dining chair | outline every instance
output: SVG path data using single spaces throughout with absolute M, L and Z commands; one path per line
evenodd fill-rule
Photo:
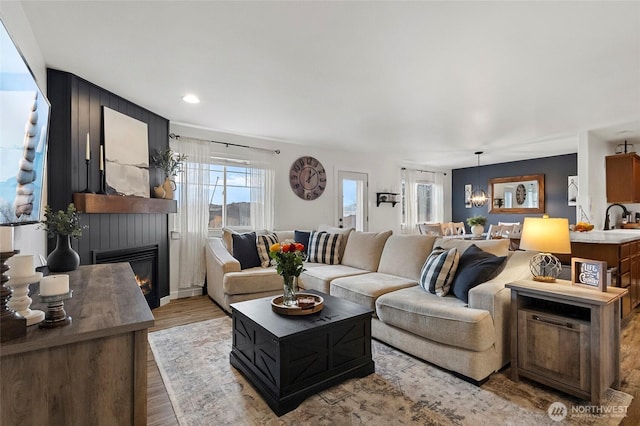
M 418 224 L 418 229 L 419 227 L 420 234 L 441 236 L 443 235 L 442 228 L 442 224 L 440 223 L 420 223 L 422 224 Z

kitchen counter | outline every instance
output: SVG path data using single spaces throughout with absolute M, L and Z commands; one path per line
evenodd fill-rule
M 636 306 L 640 305 L 640 230 L 622 229 L 617 229 L 608 231 L 570 232 L 571 246 L 571 256 L 565 255 L 564 264 L 570 264 L 572 258 L 580 258 L 598 260 L 606 262 L 609 269 L 611 281 L 607 285 L 629 289 L 622 300 L 622 309 L 623 317 L 628 316 Z
M 628 229 L 624 230 L 617 230 L 601 231 L 597 230 L 586 232 L 570 232 L 570 242 L 605 244 L 621 244 L 626 243 L 640 239 L 640 230 L 635 230 Z

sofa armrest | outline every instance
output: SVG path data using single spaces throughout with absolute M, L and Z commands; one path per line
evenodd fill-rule
M 223 307 L 224 305 L 224 296 L 223 279 L 225 274 L 231 272 L 237 272 L 241 271 L 240 262 L 231 255 L 225 247 L 221 238 L 212 238 L 207 240 L 206 251 L 207 283 L 207 290 L 210 297 Z
M 505 365 L 510 359 L 510 290 L 504 286 L 512 282 L 530 277 L 529 261 L 535 254 L 534 252 L 516 251 L 510 256 L 504 269 L 494 278 L 473 288 L 469 292 L 469 300 L 468 307 L 473 308 L 487 310 L 493 318 L 496 336 L 496 348 L 499 364 L 495 367 L 498 369 Z

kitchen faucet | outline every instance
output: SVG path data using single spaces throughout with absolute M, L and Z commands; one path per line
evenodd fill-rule
M 625 217 L 629 215 L 629 213 L 625 206 L 621 204 L 615 203 L 608 206 L 605 213 L 605 219 L 604 226 L 603 230 L 609 230 L 610 228 L 609 211 L 611 207 L 617 206 L 621 207 L 623 211 L 623 217 Z

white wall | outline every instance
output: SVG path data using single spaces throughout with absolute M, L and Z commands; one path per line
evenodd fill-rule
M 319 147 L 310 147 L 258 138 L 229 134 L 172 123 L 169 131 L 181 136 L 239 144 L 270 149 L 279 149 L 281 153 L 275 156 L 275 229 L 285 230 L 298 229 L 316 229 L 319 224 L 338 225 L 337 175 L 339 170 L 367 173 L 369 182 L 368 199 L 369 231 L 376 231 L 392 230 L 397 234 L 401 232 L 401 207 L 399 203 L 394 207 L 389 204 L 382 204 L 376 208 L 376 192 L 389 191 L 393 188 L 399 189 L 401 177 L 400 168 L 404 166 L 418 168 L 420 165 L 408 165 L 383 155 L 330 150 Z M 308 155 L 315 157 L 323 164 L 328 176 L 327 188 L 318 199 L 311 201 L 303 200 L 296 196 L 291 189 L 288 178 L 290 167 L 297 158 Z M 444 181 L 445 206 L 444 217 L 447 222 L 451 217 L 451 173 L 447 169 Z M 172 263 L 171 270 L 177 270 L 177 244 L 172 243 L 170 247 Z M 176 297 L 178 289 L 172 273 L 171 290 L 172 297 Z
M 21 3 L 16 1 L 0 1 L 0 16 L 13 40 L 17 45 L 35 77 L 41 89 L 46 93 L 46 65 L 42 54 L 33 34 L 31 27 L 24 13 Z M 25 225 L 16 227 L 14 234 L 14 247 L 24 254 L 46 255 L 46 233 L 38 229 L 38 225 Z M 43 183 L 44 191 L 43 205 L 46 204 L 46 177 Z M 38 259 L 36 259 L 36 266 L 40 266 Z
M 618 143 L 605 140 L 594 132 L 586 131 L 579 134 L 578 141 L 578 166 L 579 188 L 578 207 L 576 211 L 576 221 L 585 220 L 581 215 L 580 206 L 584 210 L 590 222 L 599 230 L 603 229 L 606 210 L 609 204 L 606 198 L 606 166 L 605 157 L 615 154 L 615 149 Z M 640 204 L 626 204 L 627 210 L 636 212 L 640 211 Z M 615 209 L 615 215 L 620 215 L 620 209 Z
M 275 229 L 315 229 L 318 224 L 325 223 L 338 226 L 337 174 L 339 170 L 367 173 L 369 181 L 368 199 L 369 231 L 393 230 L 395 234 L 400 232 L 401 209 L 399 204 L 394 207 L 387 203 L 376 208 L 375 195 L 376 191 L 387 191 L 394 187 L 400 189 L 400 168 L 405 165 L 400 161 L 378 154 L 356 153 L 348 151 L 327 150 L 321 147 L 311 147 L 244 136 L 228 134 L 171 123 L 170 132 L 183 136 L 245 145 L 270 149 L 279 149 L 281 153 L 275 156 L 276 176 L 275 196 L 276 210 Z M 288 176 L 290 167 L 297 158 L 307 155 L 313 156 L 323 164 L 328 176 L 327 188 L 318 199 L 311 201 L 303 200 L 296 196 L 290 188 Z M 451 172 L 446 170 L 444 189 L 445 197 L 445 220 L 451 220 Z

